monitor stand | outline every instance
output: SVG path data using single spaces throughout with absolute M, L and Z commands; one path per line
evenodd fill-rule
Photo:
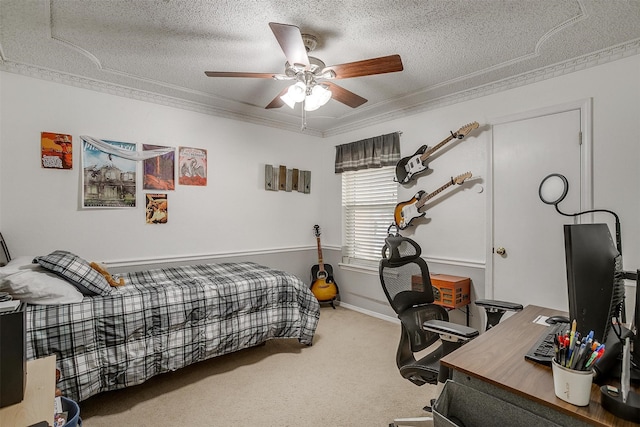
M 630 378 L 631 350 L 630 352 L 631 341 L 630 337 L 626 337 L 622 353 L 621 385 L 619 388 L 607 385 L 601 386 L 601 402 L 604 409 L 621 418 L 636 422 L 640 417 L 640 394 L 637 393 L 630 389 Z

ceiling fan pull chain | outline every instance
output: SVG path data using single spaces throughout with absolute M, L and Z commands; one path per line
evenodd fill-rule
M 306 120 L 306 109 L 304 108 L 305 106 L 306 100 L 303 100 L 301 104 L 302 118 L 302 124 L 301 131 L 303 131 L 305 130 L 307 125 Z

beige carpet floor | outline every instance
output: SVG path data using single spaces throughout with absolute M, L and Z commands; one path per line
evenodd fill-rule
M 174 372 L 157 376 L 138 386 L 101 394 L 79 403 L 84 427 L 143 426 L 188 426 L 192 427 L 227 426 L 340 426 L 387 427 L 394 417 L 411 417 L 427 415 L 421 409 L 435 393 L 435 387 L 428 385 L 418 387 L 401 377 L 395 364 L 395 356 L 400 330 L 399 325 L 343 308 L 322 307 L 320 320 L 313 346 L 303 346 L 295 340 L 271 340 L 265 345 L 199 363 Z

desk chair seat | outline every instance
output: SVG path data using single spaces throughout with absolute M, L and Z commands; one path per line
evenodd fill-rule
M 425 304 L 410 307 L 398 314 L 401 324 L 401 335 L 396 357 L 396 362 L 401 375 L 420 387 L 426 383 L 436 384 L 440 370 L 439 361 L 443 355 L 443 347 L 437 334 L 426 330 L 421 325 L 430 320 L 448 320 L 448 313 L 441 307 L 434 304 Z M 413 355 L 426 349 L 431 346 L 435 347 L 419 360 Z

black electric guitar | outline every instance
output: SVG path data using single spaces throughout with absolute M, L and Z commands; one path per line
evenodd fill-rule
M 421 212 L 420 209 L 425 205 L 427 201 L 453 184 L 462 184 L 464 181 L 472 176 L 471 171 L 452 178 L 445 184 L 433 192 L 428 194 L 423 191 L 419 191 L 413 198 L 405 202 L 402 202 L 396 205 L 394 212 L 394 220 L 399 229 L 405 229 L 410 226 L 412 221 L 416 218 L 424 216 L 426 212 Z
M 314 232 L 317 242 L 318 260 L 318 264 L 313 266 L 311 270 L 311 274 L 313 282 L 311 286 L 311 292 L 315 295 L 319 302 L 330 302 L 334 309 L 333 302 L 338 295 L 338 288 L 333 278 L 333 269 L 331 265 L 323 263 L 322 252 L 320 240 L 320 228 L 318 225 L 314 225 Z
M 429 169 L 425 161 L 436 151 L 452 140 L 457 139 L 462 139 L 473 130 L 479 127 L 478 122 L 472 122 L 462 127 L 456 132 L 451 132 L 451 135 L 441 142 L 432 148 L 428 149 L 427 145 L 424 145 L 417 150 L 414 155 L 405 157 L 398 161 L 396 168 L 396 180 L 402 184 L 405 184 L 412 180 L 415 175 L 425 172 Z

